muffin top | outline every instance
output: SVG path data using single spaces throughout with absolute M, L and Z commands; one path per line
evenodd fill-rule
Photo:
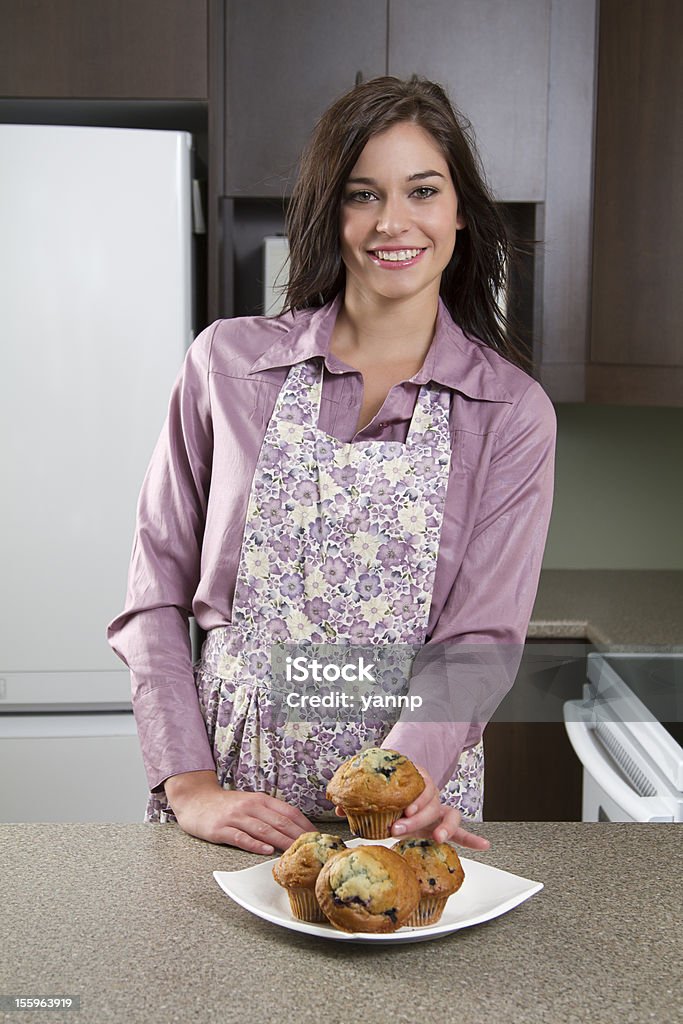
M 353 811 L 375 811 L 404 809 L 425 789 L 424 779 L 409 759 L 395 751 L 374 747 L 362 751 L 341 765 L 334 774 L 327 787 L 327 798 L 335 804 Z
M 282 886 L 290 888 L 313 888 L 321 868 L 333 854 L 346 849 L 346 845 L 339 836 L 317 832 L 307 832 L 300 835 L 274 865 L 272 871 L 275 881 Z
M 458 855 L 453 846 L 448 843 L 438 843 L 432 839 L 413 838 L 409 837 L 395 843 L 391 849 L 403 857 L 415 874 L 419 883 L 422 897 L 429 896 L 445 896 L 450 895 L 459 889 L 464 879 L 464 872 Z
M 420 898 L 419 884 L 416 877 L 403 858 L 384 846 L 360 846 L 345 850 L 330 859 L 322 869 L 316 883 L 315 890 L 321 908 L 332 924 L 345 931 L 372 932 L 391 932 L 400 927 L 412 914 Z

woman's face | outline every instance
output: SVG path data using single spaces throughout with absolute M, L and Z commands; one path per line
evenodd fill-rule
M 340 238 L 342 258 L 347 272 L 346 289 L 356 289 L 365 300 L 410 298 L 419 294 L 438 295 L 440 278 L 453 253 L 457 229 L 464 227 L 464 221 L 458 210 L 458 202 L 447 162 L 435 140 L 426 130 L 411 122 L 403 122 L 371 137 L 365 146 L 345 185 L 340 214 Z

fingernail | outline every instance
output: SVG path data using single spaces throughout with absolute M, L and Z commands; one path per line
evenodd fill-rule
M 395 835 L 402 835 L 406 831 L 405 826 L 401 825 L 395 825 L 393 829 L 394 836 Z
M 267 845 L 263 845 L 262 848 L 262 852 L 265 854 L 270 854 L 274 852 L 274 848 L 271 846 Z
M 448 832 L 444 829 L 440 829 L 442 830 L 437 831 L 436 836 L 438 842 L 445 842 L 447 838 Z

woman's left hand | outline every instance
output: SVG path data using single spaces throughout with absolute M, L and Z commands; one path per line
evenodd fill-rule
M 448 807 L 440 802 L 438 790 L 428 772 L 417 764 L 416 767 L 425 780 L 425 788 L 418 798 L 404 810 L 402 817 L 396 821 L 392 827 L 392 836 L 399 838 L 409 835 L 415 835 L 433 839 L 438 842 L 452 841 L 462 846 L 477 850 L 488 850 L 491 843 L 483 837 L 475 835 L 461 826 L 462 816 L 457 809 Z

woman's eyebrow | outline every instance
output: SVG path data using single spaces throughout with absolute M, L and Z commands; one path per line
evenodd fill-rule
M 423 172 L 419 172 L 412 175 L 406 180 L 410 181 L 417 180 L 421 180 L 432 177 L 437 177 L 444 178 L 444 175 L 439 172 L 435 170 L 428 170 Z
M 424 180 L 425 178 L 436 177 L 444 178 L 444 175 L 434 170 L 426 170 L 428 171 L 418 172 L 407 177 L 406 181 Z M 377 184 L 376 180 L 368 177 L 355 177 L 347 179 L 347 184 L 362 184 L 376 186 Z

